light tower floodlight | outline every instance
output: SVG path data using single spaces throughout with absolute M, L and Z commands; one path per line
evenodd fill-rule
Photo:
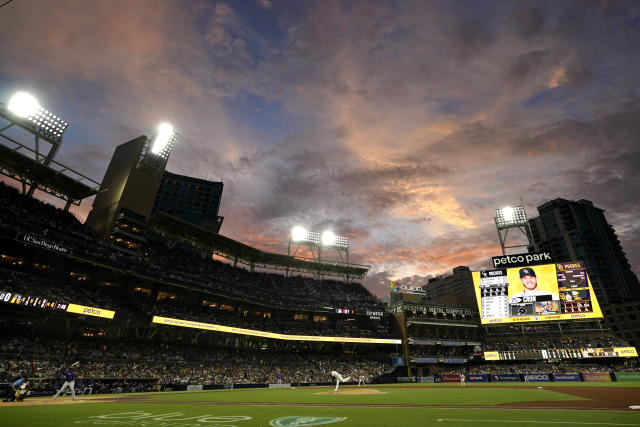
M 348 248 L 349 243 L 347 238 L 342 236 L 335 235 L 331 230 L 323 232 L 321 240 L 322 246 L 327 247 L 339 248 L 343 249 Z
M 167 122 L 163 122 L 158 125 L 156 132 L 152 138 L 147 138 L 138 160 L 137 167 L 155 175 L 163 173 L 168 161 L 168 158 L 174 146 L 178 136 L 173 126 Z
M 323 232 L 321 238 L 321 242 L 323 246 L 330 246 L 334 245 L 336 237 L 336 236 L 332 231 L 328 230 Z
M 26 118 L 33 115 L 41 108 L 37 100 L 31 95 L 25 92 L 18 92 L 12 96 L 8 102 L 7 109 L 11 112 L 17 116 L 21 118 Z
M 26 130 L 34 133 L 38 136 L 55 145 L 60 144 L 64 132 L 68 126 L 68 122 L 63 121 L 63 120 L 42 107 L 34 96 L 25 92 L 16 92 L 2 108 L 1 115 Z M 53 156 L 49 155 L 46 159 L 52 160 Z M 57 150 L 53 150 L 54 155 Z
M 298 242 L 302 241 L 306 238 L 307 232 L 307 231 L 304 227 L 300 226 L 294 226 L 291 233 L 291 238 L 294 242 Z
M 151 152 L 156 155 L 159 155 L 163 157 L 168 156 L 175 142 L 177 135 L 174 130 L 173 126 L 169 123 L 163 122 L 158 126 L 156 134 L 152 144 Z
M 531 230 L 525 210 L 523 206 L 518 206 L 510 207 L 510 206 L 495 210 L 495 215 L 494 219 L 498 233 L 503 255 L 507 255 L 505 250 L 513 248 L 523 248 L 532 247 L 537 250 L 535 243 L 533 240 Z M 520 231 L 523 236 L 527 239 L 527 244 L 519 244 L 508 246 L 506 241 L 509 230 L 513 230 L 514 229 Z
M 526 213 L 523 206 L 516 206 L 514 207 L 505 207 L 500 209 L 496 209 L 496 217 L 495 215 L 496 226 L 500 229 L 523 226 L 527 225 L 527 218 Z

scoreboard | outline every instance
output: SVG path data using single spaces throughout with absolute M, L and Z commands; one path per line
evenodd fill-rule
M 602 314 L 583 262 L 576 262 L 548 264 L 472 272 L 475 291 L 483 324 L 547 321 L 598 318 L 602 318 Z
M 27 306 L 51 310 L 62 311 L 67 311 L 68 303 L 61 302 L 38 297 L 22 295 L 18 293 L 0 291 L 0 301 L 6 303 L 18 305 Z

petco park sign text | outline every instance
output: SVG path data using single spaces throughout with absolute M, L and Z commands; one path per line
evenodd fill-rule
M 515 267 L 525 265 L 533 265 L 554 262 L 550 252 L 535 252 L 537 253 L 518 254 L 492 257 L 492 261 L 495 268 Z

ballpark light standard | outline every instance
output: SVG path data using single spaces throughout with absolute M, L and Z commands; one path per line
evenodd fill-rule
M 0 108 L 0 115 L 11 123 L 0 129 L 0 133 L 15 125 L 31 133 L 35 136 L 35 160 L 47 167 L 54 158 L 62 142 L 63 133 L 68 126 L 68 122 L 64 121 L 42 107 L 34 96 L 25 92 L 16 92 L 4 106 L 6 108 Z M 40 152 L 40 141 L 41 139 L 49 143 L 51 147 L 49 151 L 46 155 Z M 32 185 L 27 194 L 31 197 L 38 185 Z M 9 139 L 6 135 L 5 138 Z
M 522 206 L 507 207 L 496 209 L 494 218 L 502 250 L 503 255 L 507 255 L 505 250 L 515 248 L 522 248 L 533 247 L 537 253 L 538 249 L 532 237 L 532 233 L 524 207 Z M 524 236 L 527 240 L 527 244 L 519 244 L 507 245 L 507 237 L 510 230 L 519 231 L 521 236 Z
M 163 174 L 170 154 L 177 140 L 178 136 L 173 126 L 166 122 L 161 122 L 158 126 L 154 136 L 146 140 L 138 159 L 137 168 L 154 175 Z
M 0 159 L 0 173 L 22 183 L 22 193 L 32 196 L 37 188 L 67 202 L 63 210 L 68 210 L 71 204 L 79 204 L 79 200 L 97 193 L 100 183 L 54 160 L 63 141 L 63 135 L 69 123 L 43 108 L 35 97 L 29 93 L 18 91 L 5 102 L 0 102 L 0 117 L 9 123 L 0 127 L 0 148 L 4 153 Z M 33 146 L 18 141 L 15 131 L 18 127 L 35 138 Z M 47 142 L 50 146 L 48 151 L 42 150 L 41 141 Z
M 318 232 L 312 232 L 307 230 L 303 227 L 298 225 L 293 228 L 289 236 L 288 243 L 288 255 L 292 257 L 298 257 L 298 252 L 301 247 L 307 247 L 311 253 L 312 260 L 320 264 L 322 260 L 323 249 L 328 250 L 334 250 L 339 254 L 340 262 L 347 264 L 349 263 L 349 242 L 346 237 L 335 235 L 332 231 L 328 230 L 324 231 L 321 236 Z M 318 280 L 323 279 L 319 269 L 314 275 Z M 345 282 L 349 280 L 348 273 L 345 277 Z M 292 251 L 292 246 L 296 247 Z

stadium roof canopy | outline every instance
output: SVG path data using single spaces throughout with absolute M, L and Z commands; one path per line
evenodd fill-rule
M 370 267 L 365 265 L 351 264 L 339 261 L 324 261 L 320 262 L 293 257 L 288 255 L 265 252 L 207 229 L 159 211 L 150 220 L 151 227 L 162 234 L 170 238 L 210 250 L 215 254 L 251 267 L 281 270 L 285 270 L 289 272 L 310 273 L 338 277 L 360 279 L 366 275 Z
M 37 183 L 39 189 L 62 199 L 73 201 L 78 201 L 91 196 L 98 192 L 100 184 L 54 161 L 47 166 L 38 161 L 18 152 L 20 148 L 29 150 L 20 143 L 16 149 L 0 144 L 0 173 L 15 179 L 25 184 L 31 185 Z M 69 172 L 76 173 L 76 177 L 70 175 Z

